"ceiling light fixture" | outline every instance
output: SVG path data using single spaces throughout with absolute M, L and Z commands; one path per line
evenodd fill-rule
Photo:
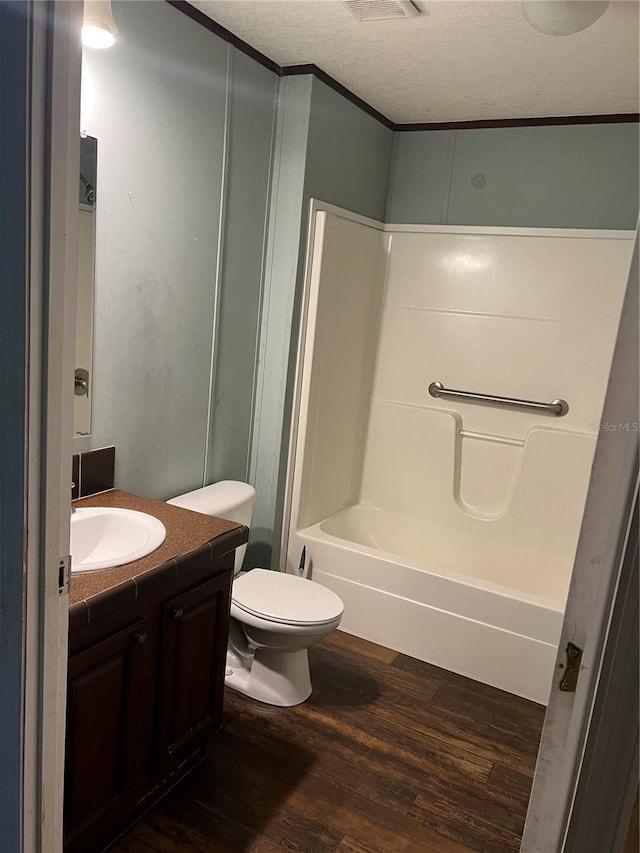
M 110 0 L 85 0 L 82 33 L 82 41 L 85 46 L 100 49 L 110 47 L 114 44 L 118 29 L 113 18 Z
M 605 12 L 609 4 L 609 0 L 521 0 L 521 6 L 524 16 L 531 26 L 543 34 L 558 36 L 570 35 L 582 31 L 597 21 Z

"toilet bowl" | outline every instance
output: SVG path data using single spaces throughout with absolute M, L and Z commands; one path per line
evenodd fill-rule
M 245 572 L 240 572 L 247 545 L 236 550 L 232 588 L 231 615 L 225 683 L 231 688 L 268 704 L 285 707 L 303 703 L 311 693 L 307 648 L 339 626 L 343 611 L 343 602 L 334 592 L 308 579 L 294 575 L 258 568 Z M 226 518 L 250 527 L 255 491 L 250 485 L 234 481 L 223 481 L 171 499 L 168 503 L 205 514 Z

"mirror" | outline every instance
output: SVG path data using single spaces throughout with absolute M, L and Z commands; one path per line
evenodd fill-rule
M 79 202 L 78 248 L 78 286 L 76 324 L 76 344 L 74 386 L 74 435 L 88 435 L 91 430 L 91 389 L 92 367 L 95 243 L 97 152 L 97 140 L 90 136 L 82 136 L 80 149 Z

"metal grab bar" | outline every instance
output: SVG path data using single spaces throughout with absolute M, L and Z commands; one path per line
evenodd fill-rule
M 431 396 L 436 398 L 443 397 L 452 397 L 489 404 L 528 409 L 550 414 L 560 417 L 568 413 L 569 407 L 566 401 L 562 399 L 557 399 L 549 403 L 538 402 L 486 394 L 482 394 L 445 388 L 441 382 L 435 381 L 430 384 L 428 389 Z

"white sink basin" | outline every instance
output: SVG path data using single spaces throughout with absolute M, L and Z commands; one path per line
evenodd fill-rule
M 78 508 L 71 516 L 71 572 L 90 571 L 123 565 L 141 558 L 152 552 L 164 542 L 167 530 L 161 521 L 145 513 L 121 508 L 100 507 Z

